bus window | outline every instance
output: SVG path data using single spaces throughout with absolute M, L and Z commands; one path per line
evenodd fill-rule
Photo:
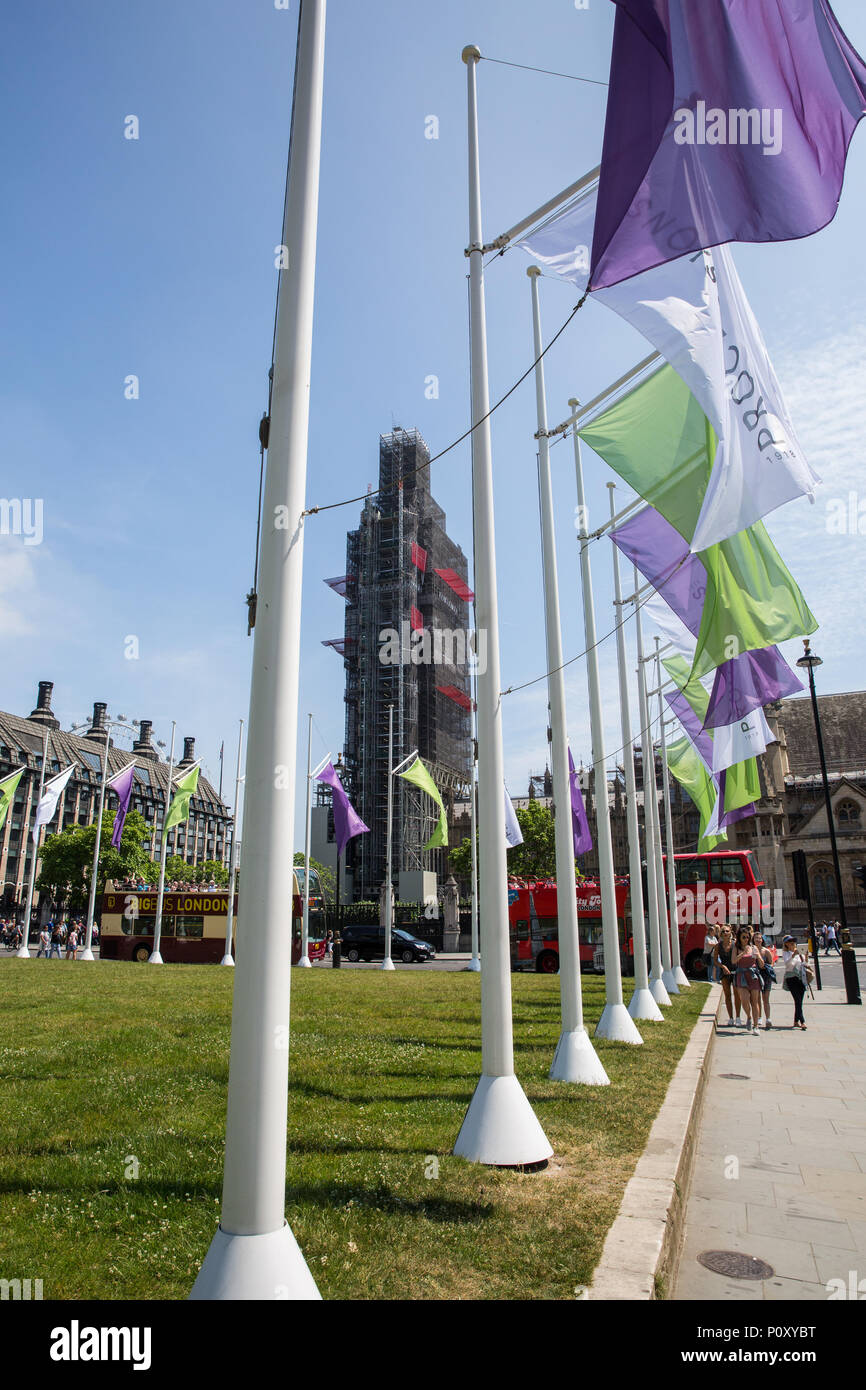
M 745 856 L 756 884 L 760 884 L 763 882 L 759 865 L 754 852 L 748 851 Z
M 540 917 L 538 921 L 541 932 L 542 939 L 546 942 L 558 942 L 558 917 Z
M 176 926 L 175 934 L 179 938 L 203 938 L 204 917 L 198 916 L 177 916 L 175 920 Z
M 746 877 L 744 868 L 740 858 L 735 856 L 727 857 L 717 857 L 710 858 L 710 867 L 711 879 L 713 883 L 744 883 Z
M 681 859 L 675 858 L 675 880 L 678 885 L 691 885 L 701 881 L 706 882 L 709 876 L 706 859 L 694 858 Z
M 529 923 L 525 920 L 516 922 L 516 941 L 529 941 Z

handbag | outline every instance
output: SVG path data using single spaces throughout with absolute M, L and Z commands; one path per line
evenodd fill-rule
M 775 970 L 772 964 L 768 963 L 765 963 L 762 968 L 761 973 L 764 975 L 765 979 L 773 983 L 777 983 L 777 978 Z

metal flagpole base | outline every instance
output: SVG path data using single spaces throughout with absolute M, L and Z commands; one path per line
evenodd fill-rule
M 23 959 L 27 958 L 27 959 L 31 958 L 27 945 L 22 945 L 15 953 L 15 958 Z
M 654 978 L 650 978 L 650 991 L 656 1003 L 664 1007 L 672 1003 L 661 977 Z
M 308 956 L 305 955 L 300 958 L 297 963 L 297 967 L 302 968 L 312 968 L 311 962 Z
M 480 959 L 477 957 L 473 957 L 465 968 L 468 972 L 480 973 L 481 967 Z
M 189 1296 L 191 1300 L 255 1300 L 260 1301 L 283 1300 L 320 1300 L 321 1296 L 289 1226 L 285 1224 L 280 1230 L 256 1235 L 232 1235 L 218 1228 Z
M 92 949 L 84 949 L 78 957 L 78 961 L 86 961 L 93 962 L 95 959 Z
M 546 1162 L 554 1153 L 516 1076 L 493 1076 L 482 1073 L 453 1149 L 454 1154 L 472 1161 L 493 1166 L 522 1166 Z
M 684 988 L 691 988 L 691 983 L 681 965 L 677 965 L 672 972 L 677 985 Z
M 664 1016 L 650 989 L 645 987 L 644 989 L 635 989 L 627 1010 L 631 1018 L 635 1020 L 658 1021 L 664 1021 Z
M 662 971 L 662 981 L 669 995 L 679 994 L 679 988 L 674 973 L 672 969 L 667 969 Z
M 233 958 L 229 953 L 223 956 L 220 962 L 220 965 L 225 966 L 234 966 L 235 963 Z
M 609 1040 L 624 1042 L 635 1045 L 642 1045 L 643 1041 L 637 1028 L 623 1003 L 611 1004 L 606 1004 L 595 1030 L 595 1036 Z
M 390 956 L 384 959 L 381 969 L 384 971 L 394 971 L 395 967 L 393 961 Z
M 164 962 L 161 952 L 155 951 L 151 953 L 148 959 L 148 963 L 153 964 L 163 964 Z
M 549 1073 L 550 1079 L 589 1085 L 610 1085 L 609 1079 L 597 1055 L 585 1028 L 581 1027 L 568 1031 L 563 1031 L 560 1036 Z

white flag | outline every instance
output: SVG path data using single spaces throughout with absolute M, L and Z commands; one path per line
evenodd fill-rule
M 505 786 L 504 790 L 505 800 L 505 831 L 507 848 L 512 848 L 524 842 L 513 804 Z
M 50 823 L 56 813 L 59 800 L 77 764 L 73 763 L 65 770 L 45 784 L 43 795 L 38 804 L 32 833 L 34 845 L 38 840 L 39 830 L 42 825 Z
M 738 533 L 790 500 L 806 494 L 813 502 L 815 487 L 821 481 L 803 455 L 761 333 L 738 276 L 727 244 L 670 261 L 592 295 L 631 323 L 665 357 L 689 387 L 720 441 L 691 545 L 693 553 Z M 589 271 L 584 272 L 581 247 L 592 242 L 595 208 L 594 192 L 556 215 L 518 244 L 553 272 L 585 291 Z
M 764 752 L 769 743 L 776 741 L 762 710 L 758 707 L 743 719 L 730 725 L 716 728 L 712 731 L 713 743 L 713 772 L 719 772 Z

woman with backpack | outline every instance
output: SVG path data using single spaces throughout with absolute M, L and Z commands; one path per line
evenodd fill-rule
M 794 1026 L 806 1032 L 806 1027 L 803 1011 L 803 1001 L 809 981 L 809 968 L 803 954 L 799 951 L 794 937 L 788 934 L 783 940 L 782 958 L 785 970 L 783 988 L 791 994 L 794 1002 Z

